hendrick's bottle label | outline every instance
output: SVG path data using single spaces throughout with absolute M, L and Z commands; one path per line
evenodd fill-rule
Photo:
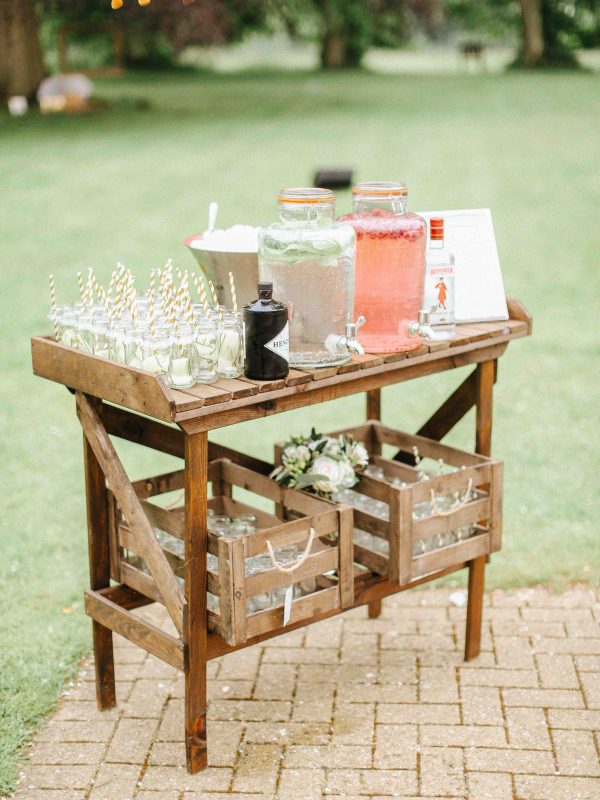
M 286 320 L 284 328 L 274 337 L 269 341 L 263 346 L 287 361 L 289 364 L 289 322 Z

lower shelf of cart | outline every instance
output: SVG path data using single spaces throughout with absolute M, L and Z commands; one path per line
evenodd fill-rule
M 85 590 L 85 611 L 94 620 L 180 670 L 185 672 L 187 661 L 187 645 L 182 639 L 144 619 L 134 612 L 137 608 L 154 603 L 153 599 L 123 583 L 99 590 Z M 219 634 L 209 631 L 206 647 L 206 661 L 304 626 L 321 621 L 354 608 L 374 602 L 397 593 L 440 578 L 467 567 L 469 562 L 464 561 L 416 578 L 405 585 L 398 585 L 357 565 L 354 570 L 354 584 L 355 598 L 352 607 L 341 609 L 338 604 L 329 608 L 326 602 L 309 616 L 291 620 L 288 625 L 283 625 L 283 609 L 279 607 L 252 615 L 261 621 L 251 629 L 252 633 L 244 642 L 234 645 L 227 644 Z M 334 586 L 330 591 L 338 591 Z

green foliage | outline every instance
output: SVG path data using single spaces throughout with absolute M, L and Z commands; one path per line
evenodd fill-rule
M 153 0 L 147 7 L 140 7 L 135 0 L 125 0 L 122 9 L 112 11 L 109 0 L 80 0 L 76 3 L 69 0 L 38 0 L 46 35 L 46 41 L 53 41 L 59 27 L 66 24 L 77 26 L 71 36 L 72 40 L 93 49 L 101 49 L 108 35 L 100 30 L 103 26 L 121 26 L 125 34 L 126 62 L 131 66 L 148 66 L 161 69 L 173 62 L 177 54 L 190 45 L 222 45 L 240 40 L 249 31 L 264 28 L 266 24 L 267 2 L 262 0 L 198 0 L 186 5 L 177 0 Z
M 538 66 L 545 67 L 551 66 L 564 68 L 579 66 L 574 51 L 579 48 L 596 47 L 600 45 L 600 0 L 540 0 L 544 46 L 544 52 Z M 501 38 L 521 34 L 521 13 L 519 1 L 513 0 L 444 0 L 444 7 L 449 20 L 460 29 L 494 38 Z M 518 58 L 513 65 L 520 66 L 522 61 Z
M 373 46 L 388 47 L 397 47 L 408 40 L 410 32 L 409 16 L 405 0 L 291 0 L 270 0 L 269 4 L 271 24 L 282 23 L 292 38 L 317 41 L 320 47 L 322 67 L 359 67 L 365 53 Z
M 515 33 L 520 23 L 520 9 L 518 0 L 444 0 L 443 4 L 445 12 L 450 22 L 459 30 L 472 33 L 482 34 L 493 39 L 499 39 Z
M 585 47 L 589 41 L 589 46 L 597 46 L 600 41 L 600 2 L 596 0 L 570 0 L 566 2 L 554 0 L 541 0 L 543 30 L 545 46 L 542 62 L 544 66 L 567 67 L 577 67 L 578 63 L 574 52 L 575 48 Z
M 371 42 L 372 46 L 388 48 L 396 48 L 408 42 L 415 26 L 414 15 L 407 3 L 394 0 L 376 0 L 372 3 L 373 11 L 372 15 Z

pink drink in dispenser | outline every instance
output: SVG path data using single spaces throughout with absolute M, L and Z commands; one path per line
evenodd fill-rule
M 357 235 L 354 316 L 365 315 L 366 322 L 359 332 L 359 340 L 367 352 L 382 353 L 413 350 L 420 346 L 422 340 L 409 334 L 410 322 L 417 320 L 423 297 L 427 224 L 422 217 L 406 211 L 407 188 L 404 184 L 392 182 L 362 182 L 353 187 L 354 213 L 340 218 L 354 227 Z

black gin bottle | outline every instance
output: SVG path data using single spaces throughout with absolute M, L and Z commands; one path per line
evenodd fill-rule
M 285 378 L 289 371 L 289 332 L 287 307 L 282 303 L 272 299 L 273 283 L 261 281 L 258 285 L 258 299 L 244 307 L 243 313 L 245 332 L 245 376 L 257 380 L 269 380 Z

